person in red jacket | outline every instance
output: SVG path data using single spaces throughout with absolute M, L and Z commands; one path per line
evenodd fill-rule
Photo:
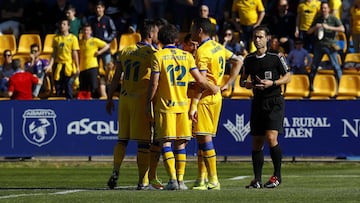
M 13 68 L 16 72 L 10 77 L 9 81 L 9 85 L 8 94 L 11 99 L 16 100 L 31 100 L 33 99 L 32 94 L 32 86 L 37 84 L 41 84 L 41 82 L 36 76 L 29 72 L 25 72 L 25 71 L 21 69 L 21 63 L 19 59 L 14 59 L 13 62 Z

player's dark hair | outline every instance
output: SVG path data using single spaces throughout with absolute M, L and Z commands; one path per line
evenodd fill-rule
M 159 31 L 158 36 L 158 40 L 164 45 L 170 44 L 174 44 L 178 38 L 179 32 L 177 28 L 173 25 L 171 24 L 170 24 L 163 26 Z
M 156 25 L 160 28 L 164 26 L 169 24 L 167 20 L 164 18 L 157 18 L 154 20 Z
M 201 28 L 203 32 L 204 33 L 210 35 L 211 35 L 212 31 L 213 28 L 211 23 L 209 19 L 207 18 L 196 18 L 195 20 L 194 18 L 193 25 L 196 31 L 197 31 Z
M 141 38 L 144 39 L 149 38 L 151 31 L 153 31 L 157 25 L 156 25 L 155 21 L 151 20 L 146 20 L 143 25 L 140 29 Z
M 261 25 L 253 29 L 253 33 L 257 32 L 258 31 L 264 31 L 265 32 L 265 36 L 271 35 L 270 34 L 269 28 L 263 25 Z
M 191 33 L 187 33 L 184 38 L 184 42 L 187 43 L 191 41 Z

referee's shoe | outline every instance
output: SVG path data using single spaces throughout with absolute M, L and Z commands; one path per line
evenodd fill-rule
M 271 176 L 268 182 L 267 181 L 264 185 L 265 188 L 274 188 L 280 185 L 281 181 L 277 176 Z

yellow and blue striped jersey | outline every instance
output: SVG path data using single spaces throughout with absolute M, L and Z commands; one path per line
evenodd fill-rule
M 196 67 L 195 62 L 193 56 L 189 52 L 179 49 L 174 46 L 166 46 L 161 50 L 154 54 L 151 66 L 152 68 L 152 74 L 160 74 L 158 87 L 155 101 L 155 105 L 154 110 L 156 111 L 178 113 L 183 113 L 188 111 L 188 99 L 187 94 L 188 84 L 190 77 L 190 71 Z
M 123 49 L 119 56 L 118 60 L 121 64 L 122 69 L 124 74 L 123 82 L 121 88 L 121 95 L 126 96 L 146 96 L 148 89 L 151 71 L 150 65 L 151 63 L 151 59 L 153 54 L 156 50 L 150 45 L 143 43 L 139 43 L 135 46 L 130 46 Z
M 233 53 L 225 48 L 224 46 L 220 44 L 213 40 L 207 39 L 202 42 L 198 48 L 196 54 L 195 59 L 196 57 L 196 64 L 200 71 L 207 71 L 207 78 L 209 82 L 216 85 L 220 85 L 223 75 L 224 75 L 225 67 L 226 60 L 230 59 L 233 55 Z
M 55 57 L 55 62 L 58 63 L 67 63 L 72 62 L 72 51 L 75 50 L 79 50 L 79 44 L 78 40 L 76 36 L 72 34 L 69 34 L 65 36 L 63 35 L 57 35 L 54 37 L 53 46 L 57 51 L 57 55 Z
M 97 58 L 95 55 L 96 52 L 100 49 L 106 46 L 107 43 L 106 42 L 95 37 L 92 37 L 88 39 L 84 39 L 80 40 L 79 44 L 80 46 L 80 71 L 83 71 L 88 69 L 98 67 L 98 65 L 99 67 Z

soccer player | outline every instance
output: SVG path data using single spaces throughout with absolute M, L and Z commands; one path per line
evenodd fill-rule
M 203 92 L 192 99 L 190 114 L 191 118 L 195 122 L 193 130 L 193 134 L 196 136 L 198 144 L 198 177 L 194 184 L 193 189 L 197 190 L 220 189 L 220 184 L 217 177 L 216 160 L 216 154 L 213 142 L 212 141 L 212 137 L 216 136 L 217 129 L 222 103 L 221 91 L 214 95 Z M 197 18 L 194 22 L 191 29 L 192 39 L 200 42 L 195 56 L 196 64 L 203 76 L 205 76 L 210 83 L 216 85 L 220 85 L 224 74 L 226 60 L 230 60 L 232 64 L 232 67 L 229 79 L 221 89 L 222 90 L 229 88 L 239 73 L 242 63 L 242 59 L 234 54 L 223 46 L 215 41 L 210 39 L 212 27 L 211 22 L 205 18 Z M 208 174 L 209 182 L 205 184 L 206 174 Z
M 74 34 L 69 33 L 70 25 L 69 20 L 65 18 L 61 20 L 60 25 L 60 34 L 55 35 L 53 42 L 53 52 L 49 64 L 45 69 L 51 68 L 54 65 L 53 71 L 56 91 L 56 96 L 61 96 L 64 89 L 65 93 L 67 99 L 73 99 L 73 91 L 72 91 L 75 78 L 80 72 L 79 65 L 79 59 L 78 55 L 79 47 L 78 39 Z
M 119 174 L 119 170 L 125 155 L 128 140 L 136 140 L 138 143 L 138 148 L 137 159 L 139 180 L 137 190 L 147 189 L 149 185 L 151 189 L 163 189 L 162 184 L 157 180 L 156 173 L 157 162 L 159 158 L 160 150 L 150 149 L 151 133 L 150 119 L 145 115 L 145 111 L 147 92 L 149 84 L 151 70 L 150 65 L 152 55 L 156 51 L 151 44 L 157 41 L 158 28 L 154 22 L 150 21 L 145 24 L 141 32 L 142 41 L 133 46 L 126 47 L 121 53 L 118 60 L 120 62 L 119 66 L 116 70 L 110 88 L 106 109 L 109 114 L 114 110 L 114 106 L 112 97 L 121 79 L 122 81 L 119 102 L 118 116 L 119 128 L 119 138 L 117 143 L 114 148 L 114 161 L 113 172 L 108 182 L 109 188 L 113 189 L 116 185 Z M 149 179 L 147 174 L 150 166 Z
M 206 89 L 210 95 L 219 92 L 219 87 L 214 84 L 209 83 L 200 73 L 196 67 L 193 56 L 188 52 L 176 48 L 175 43 L 178 37 L 178 31 L 174 25 L 166 25 L 160 29 L 158 37 L 160 42 L 164 45 L 162 49 L 154 54 L 151 65 L 152 71 L 147 106 L 149 111 L 151 102 L 154 102 L 155 126 L 155 139 L 162 144 L 162 152 L 164 164 L 169 177 L 169 181 L 165 188 L 166 190 L 188 189 L 183 181 L 186 158 L 186 151 L 185 147 L 187 142 L 192 137 L 191 128 L 191 121 L 188 115 L 188 108 L 187 85 L 191 74 L 195 80 L 199 83 L 202 88 Z M 172 148 L 172 142 L 174 142 L 174 152 Z
M 284 99 L 281 93 L 281 86 L 290 82 L 290 73 L 284 57 L 274 53 L 268 52 L 267 44 L 270 37 L 268 27 L 260 26 L 254 29 L 253 38 L 257 51 L 250 54 L 245 58 L 240 83 L 241 86 L 249 89 L 253 89 L 254 97 L 252 101 L 250 124 L 252 139 L 252 154 L 253 170 L 255 178 L 251 182 L 246 188 L 262 188 L 261 179 L 264 156 L 263 150 L 265 139 L 270 149 L 270 154 L 274 167 L 274 171 L 269 181 L 264 184 L 264 187 L 269 188 L 277 187 L 281 182 L 281 168 L 282 154 L 280 146 L 277 140 L 278 134 L 283 130 L 284 110 Z M 250 74 L 252 80 L 246 80 Z

